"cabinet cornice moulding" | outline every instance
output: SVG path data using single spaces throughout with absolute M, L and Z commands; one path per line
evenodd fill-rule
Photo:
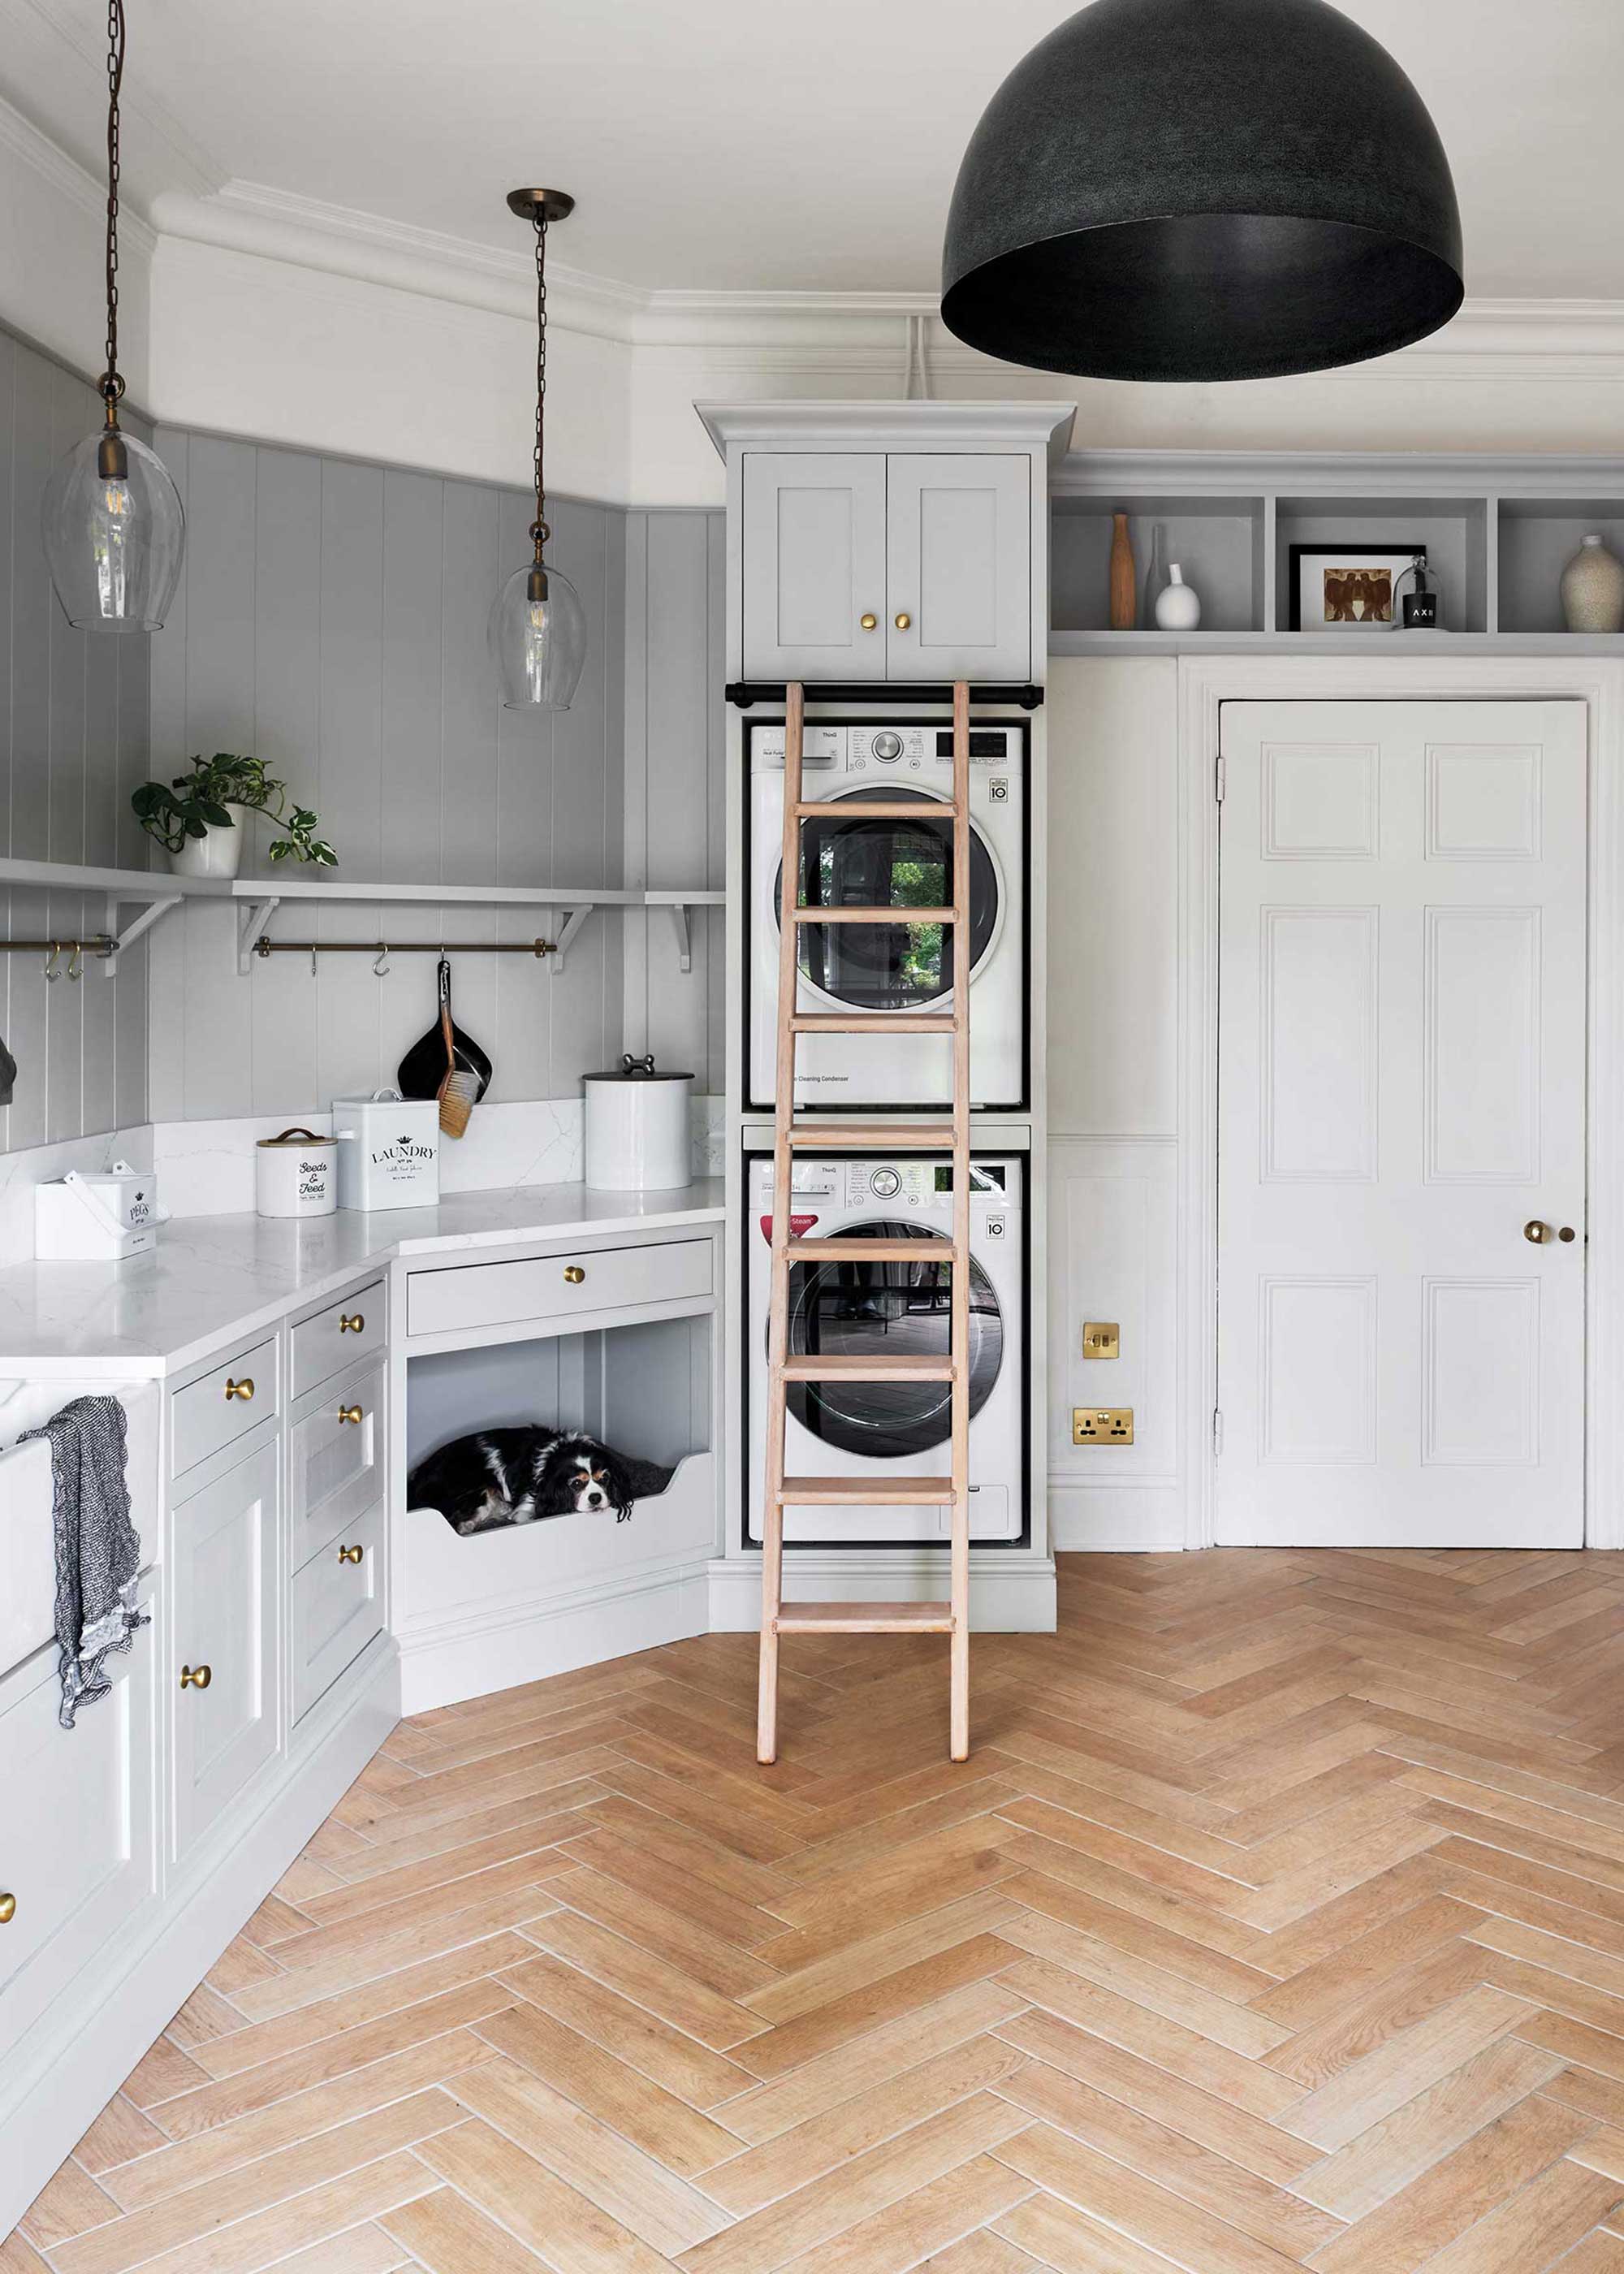
M 807 447 L 901 448 L 964 441 L 984 447 L 990 438 L 1015 447 L 1044 448 L 1056 465 L 1064 460 L 1078 406 L 1064 401 L 953 401 L 757 402 L 740 404 L 695 403 L 695 410 L 721 456 L 733 445 L 784 448 L 787 435 Z

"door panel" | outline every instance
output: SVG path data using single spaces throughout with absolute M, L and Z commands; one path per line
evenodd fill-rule
M 278 1749 L 279 1660 L 277 1643 L 278 1449 L 274 1441 L 224 1477 L 179 1505 L 174 1512 L 174 1615 L 170 1632 L 176 1785 L 175 1854 L 183 1858 Z M 207 1683 L 179 1685 L 182 1667 L 207 1669 Z
M 876 679 L 885 676 L 885 594 L 886 458 L 880 453 L 853 455 L 751 453 L 743 461 L 744 669 L 748 676 L 771 679 Z M 874 618 L 873 629 L 863 629 L 863 615 Z
M 1028 460 L 1017 455 L 894 455 L 889 459 L 888 553 L 886 636 L 888 676 L 894 680 L 1026 680 L 1030 671 L 1030 482 Z
M 1575 1546 L 1583 1541 L 1586 807 L 1586 712 L 1580 703 L 1226 704 L 1222 725 L 1227 787 L 1221 816 L 1219 1478 L 1217 1537 L 1230 1544 Z M 1530 1219 L 1575 1233 L 1536 1245 L 1522 1237 Z

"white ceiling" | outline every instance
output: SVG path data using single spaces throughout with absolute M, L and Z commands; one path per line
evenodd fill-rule
M 982 106 L 1003 75 L 1064 12 L 1058 0 L 131 0 L 126 167 L 135 200 L 244 182 L 523 255 L 526 240 L 502 203 L 508 187 L 537 178 L 573 191 L 580 210 L 553 242 L 560 264 L 647 289 L 935 290 L 943 222 L 959 154 Z M 1435 117 L 1452 161 L 1466 228 L 1468 291 L 1477 297 L 1624 299 L 1624 232 L 1619 226 L 1624 29 L 1620 0 L 1361 0 L 1353 11 L 1407 68 Z M 102 162 L 101 0 L 0 0 L 0 93 L 94 171 Z

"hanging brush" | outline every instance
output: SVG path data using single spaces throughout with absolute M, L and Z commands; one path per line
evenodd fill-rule
M 478 1073 L 458 1065 L 448 990 L 448 966 L 442 964 L 447 983 L 440 997 L 440 1026 L 447 1058 L 447 1070 L 438 1088 L 439 1122 L 441 1132 L 453 1138 L 460 1138 L 465 1133 L 474 1104 L 481 1093 L 482 1084 Z

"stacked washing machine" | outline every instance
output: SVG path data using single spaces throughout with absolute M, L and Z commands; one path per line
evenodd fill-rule
M 944 724 L 893 721 L 808 723 L 804 738 L 804 797 L 830 809 L 802 825 L 801 902 L 812 906 L 896 907 L 897 924 L 801 926 L 800 1010 L 904 1015 L 951 1010 L 950 929 L 906 914 L 951 903 L 951 732 Z M 791 1265 L 790 1355 L 947 1354 L 951 1269 L 930 1252 L 951 1242 L 952 1164 L 939 1155 L 866 1147 L 847 1156 L 828 1151 L 795 1161 L 791 1217 L 798 1240 L 836 1236 L 917 1239 L 919 1261 Z M 971 733 L 971 1100 L 977 1114 L 1022 1114 L 1029 1104 L 1027 724 L 976 724 Z M 975 1151 L 971 1166 L 971 1540 L 1017 1542 L 1026 1527 L 1026 1159 L 1019 1153 Z M 746 1114 L 763 1117 L 758 1138 L 747 1140 L 746 1506 L 749 1540 L 762 1540 L 774 1089 L 785 749 L 783 723 L 750 722 L 745 1035 Z M 786 1466 L 790 1473 L 899 1478 L 944 1472 L 951 1425 L 946 1382 L 832 1381 L 790 1384 Z M 798 1054 L 798 1098 L 807 1112 L 875 1118 L 943 1105 L 951 1094 L 951 1037 L 883 1032 L 804 1035 Z M 949 1508 L 888 1505 L 878 1496 L 872 1505 L 786 1509 L 787 1543 L 946 1541 Z M 918 805 L 918 818 L 897 817 L 897 805 Z

